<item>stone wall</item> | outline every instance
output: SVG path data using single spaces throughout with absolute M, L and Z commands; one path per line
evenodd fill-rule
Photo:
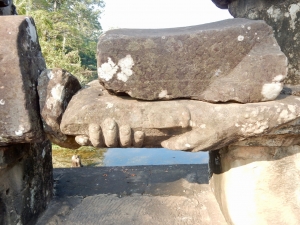
M 51 148 L 51 144 L 48 140 L 43 142 L 30 144 L 18 144 L 4 147 L 0 147 L 0 225 L 19 224 L 32 224 L 43 211 L 45 210 L 53 195 L 52 159 Z

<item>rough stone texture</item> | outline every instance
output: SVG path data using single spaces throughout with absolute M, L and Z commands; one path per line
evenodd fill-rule
M 86 139 L 87 144 L 90 138 L 90 125 L 97 126 L 96 132 L 93 136 L 98 136 L 100 141 L 104 139 L 106 146 L 112 146 L 121 145 L 121 139 L 118 131 L 120 127 L 127 126 L 131 127 L 131 140 L 133 145 L 144 138 L 143 143 L 137 146 L 149 147 L 160 146 L 176 150 L 191 150 L 195 151 L 204 150 L 217 149 L 246 138 L 267 135 L 288 135 L 298 135 L 300 108 L 300 98 L 293 96 L 281 96 L 276 101 L 246 104 L 239 104 L 235 103 L 227 104 L 215 104 L 193 100 L 153 101 L 155 102 L 144 101 L 140 101 L 127 97 L 120 97 L 111 95 L 105 90 L 101 91 L 101 87 L 97 81 L 93 81 L 88 88 L 86 88 L 78 92 L 71 100 L 63 116 L 60 129 L 64 134 L 74 136 L 83 135 Z M 284 129 L 285 124 L 288 129 Z M 295 127 L 295 129 L 288 128 Z
M 39 101 L 40 111 L 42 118 L 44 130 L 50 140 L 54 143 L 65 146 L 63 147 L 73 146 L 74 143 L 68 143 L 71 142 L 70 138 L 60 132 L 60 128 L 59 128 L 62 116 L 69 102 L 74 94 L 82 88 L 80 84 L 76 77 L 64 70 L 59 68 L 53 69 L 47 69 L 42 72 L 38 79 L 38 84 L 37 88 L 39 97 Z
M 228 4 L 233 1 L 235 0 L 212 0 L 213 3 L 218 7 L 222 9 L 228 9 Z
M 285 81 L 286 84 L 296 85 L 300 85 L 300 60 L 299 62 L 300 54 L 300 25 L 299 21 L 300 15 L 300 2 L 297 0 L 278 0 L 274 1 L 266 0 L 233 0 L 229 5 L 229 12 L 235 17 L 243 18 L 247 18 L 255 20 L 264 20 L 269 25 L 273 27 L 275 37 L 282 50 L 288 58 L 289 64 L 288 77 Z
M 231 19 L 213 23 L 190 27 L 152 30 L 128 29 L 120 29 L 108 31 L 101 36 L 98 43 L 98 74 L 101 82 L 105 88 L 115 93 L 126 93 L 135 98 L 147 100 L 182 98 L 189 98 L 213 102 L 222 102 L 235 101 L 244 103 L 266 101 L 275 99 L 282 89 L 281 81 L 285 78 L 287 71 L 287 59 L 280 49 L 273 35 L 272 29 L 263 21 L 255 21 L 244 19 Z
M 4 147 L 0 147 L 0 225 L 23 224 L 34 224 L 38 216 L 43 212 L 50 201 L 53 194 L 52 160 L 51 157 L 51 143 L 48 141 L 31 144 L 20 144 Z
M 37 225 L 54 224 L 60 225 L 73 224 L 130 225 L 193 225 L 197 224 L 206 225 L 223 225 L 227 224 L 219 208 L 215 198 L 208 185 L 207 172 L 207 164 L 198 165 L 176 165 L 154 166 L 116 167 L 85 167 L 78 169 L 58 169 L 54 170 L 54 176 L 57 181 L 56 190 L 56 194 L 57 198 L 51 203 L 43 217 L 38 220 Z
M 277 147 L 254 146 L 233 146 L 233 145 L 217 151 L 210 152 L 210 169 L 212 176 L 210 180 L 210 184 L 228 224 L 241 225 L 273 224 L 276 225 L 295 225 L 299 224 L 300 218 L 299 212 L 300 208 L 299 198 L 300 166 L 299 168 L 300 146 Z
M 38 97 L 36 88 L 38 76 L 45 68 L 45 64 L 39 44 L 34 22 L 31 17 L 17 16 L 0 16 L 0 23 L 1 40 L 0 45 L 0 107 L 0 146 L 15 143 L 24 143 L 42 141 L 44 134 L 39 112 Z
M 17 15 L 16 9 L 15 5 L 14 5 L 12 0 L 0 0 L 0 16 L 3 15 Z

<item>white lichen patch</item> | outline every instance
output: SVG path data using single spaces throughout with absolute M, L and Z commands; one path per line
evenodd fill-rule
M 280 113 L 278 118 L 277 121 L 279 123 L 292 121 L 293 120 L 297 117 L 295 113 L 289 113 L 287 109 L 285 109 L 280 112 L 282 113 Z
M 269 125 L 268 127 L 268 121 L 257 121 L 254 123 L 247 123 L 243 124 L 241 130 L 245 135 L 254 134 L 259 134 L 263 133 L 266 129 L 268 129 Z
M 282 82 L 284 80 L 285 76 L 281 75 L 277 75 L 277 76 L 273 78 L 273 82 Z
M 298 4 L 291 4 L 289 8 L 289 12 L 291 17 L 290 25 L 293 30 L 295 29 L 295 25 L 297 21 L 297 14 L 300 10 L 300 3 L 296 3 Z
M 50 81 L 54 76 L 53 72 L 52 71 L 48 71 L 50 72 L 47 72 L 47 76 Z
M 167 90 L 163 90 L 159 93 L 158 98 L 161 99 L 169 99 L 170 95 L 169 97 L 168 92 Z
M 276 8 L 273 6 L 271 6 L 267 11 L 269 17 L 273 19 L 275 22 L 280 18 L 281 14 L 281 13 L 280 9 Z
M 107 102 L 106 103 L 106 108 L 108 109 L 113 107 L 115 105 L 113 103 Z
M 185 147 L 190 148 L 191 146 L 191 145 L 187 143 L 186 142 Z
M 33 211 L 34 207 L 35 203 L 34 205 L 35 201 L 35 188 L 34 188 L 30 190 L 31 195 L 30 196 L 30 207 Z
M 247 29 L 250 30 L 251 30 L 251 26 L 248 26 Z
M 288 105 L 288 109 L 293 113 L 296 113 L 296 106 L 292 105 Z
M 54 86 L 51 90 L 51 94 L 53 98 L 57 101 L 62 102 L 62 101 L 64 97 L 64 86 L 60 85 L 62 84 L 58 84 Z
M 18 136 L 22 136 L 24 134 L 24 130 L 25 130 L 23 126 L 21 124 L 19 127 L 19 130 L 15 131 L 15 134 Z
M 118 69 L 118 66 L 112 61 L 110 57 L 108 57 L 108 61 L 100 66 L 97 71 L 98 71 L 98 77 L 107 81 L 109 81 L 116 73 Z
M 32 43 L 33 42 L 36 42 L 37 40 L 37 35 L 35 27 L 32 23 L 29 17 L 27 17 L 25 18 L 28 24 L 28 27 L 26 29 L 28 34 L 31 38 Z
M 121 70 L 122 71 L 117 74 L 117 79 L 122 81 L 125 82 L 127 81 L 129 77 L 133 74 L 132 67 L 134 66 L 134 62 L 132 57 L 130 56 L 132 55 L 127 55 L 127 56 L 119 60 L 118 65 L 120 66 Z
M 0 99 L 0 105 L 5 105 L 5 100 L 4 99 Z
M 237 41 L 243 41 L 244 40 L 244 36 L 240 35 L 239 35 L 237 39 L 239 40 Z
M 218 68 L 215 72 L 215 76 L 219 76 L 220 75 L 222 71 L 219 69 Z
M 44 158 L 46 154 L 45 147 L 42 152 L 42 158 Z
M 201 123 L 200 128 L 205 129 L 206 128 L 206 124 L 202 124 Z
M 263 85 L 261 93 L 263 97 L 262 101 L 267 101 L 274 100 L 280 93 L 283 88 L 283 84 L 281 83 L 285 77 L 286 76 L 281 75 L 277 75 L 272 81 L 272 83 L 268 83 Z

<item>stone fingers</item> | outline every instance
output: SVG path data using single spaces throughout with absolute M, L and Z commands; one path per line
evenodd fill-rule
M 117 124 L 114 119 L 108 118 L 107 119 L 106 118 L 102 124 L 103 134 L 105 145 L 108 147 L 117 147 L 118 145 L 118 138 L 117 140 L 118 130 Z
M 220 134 L 215 132 L 214 129 L 209 129 L 209 127 L 208 126 L 205 130 L 201 128 L 195 129 L 193 130 L 180 135 L 176 136 L 164 141 L 161 143 L 162 147 L 174 150 L 192 151 L 209 150 L 209 148 L 213 147 L 216 142 L 220 138 Z
M 128 125 L 125 125 L 121 126 L 119 130 L 120 144 L 121 147 L 130 147 L 132 143 L 132 134 L 131 127 Z
M 119 126 L 115 120 L 111 118 L 106 118 L 101 124 L 93 123 L 89 124 L 88 127 L 87 135 L 76 135 L 75 140 L 79 145 L 84 146 L 91 145 L 97 148 L 102 147 L 142 147 L 144 143 L 145 135 L 144 131 L 133 131 L 129 125 L 123 125 Z

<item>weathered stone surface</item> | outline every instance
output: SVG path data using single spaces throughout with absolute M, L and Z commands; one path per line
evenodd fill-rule
M 140 101 L 127 97 L 120 97 L 111 95 L 105 90 L 101 91 L 101 87 L 97 81 L 93 81 L 89 87 L 78 92 L 71 100 L 63 116 L 60 129 L 64 134 L 74 136 L 83 135 L 87 138 L 86 143 L 91 137 L 89 136 L 91 123 L 97 127 L 96 131 L 99 131 L 99 139 L 104 140 L 106 146 L 115 146 L 121 143 L 123 138 L 117 130 L 125 126 L 129 126 L 133 136 L 131 136 L 132 145 L 152 147 L 161 145 L 164 147 L 176 150 L 193 150 L 193 151 L 217 149 L 247 138 L 268 135 L 296 135 L 300 134 L 300 98 L 293 96 L 282 96 L 274 101 L 257 103 L 243 104 L 232 103 L 230 104 L 215 104 L 193 100 L 153 101 Z
M 217 151 L 210 152 L 210 167 L 211 175 L 210 184 L 225 218 L 228 224 L 241 225 L 248 225 L 267 224 L 282 225 L 299 224 L 300 218 L 299 212 L 300 208 L 299 199 L 299 194 L 300 170 L 299 166 L 300 146 L 274 147 L 230 146 Z
M 54 176 L 55 180 L 59 180 L 55 188 L 55 193 L 58 198 L 54 198 L 47 210 L 35 225 L 84 225 L 100 224 L 103 225 L 141 225 L 227 225 L 214 196 L 208 184 L 207 173 L 207 165 L 203 164 L 196 165 L 133 166 L 127 167 L 84 167 L 80 169 L 58 169 L 54 170 Z
M 228 6 L 230 12 L 234 17 L 243 18 L 248 18 L 254 20 L 264 20 L 269 25 L 273 27 L 275 37 L 282 50 L 288 58 L 289 63 L 288 70 L 288 76 L 284 83 L 294 85 L 300 85 L 300 64 L 299 60 L 300 56 L 300 25 L 299 21 L 300 15 L 300 5 L 299 1 L 295 0 L 278 0 L 274 1 L 266 0 L 233 0 Z
M 42 72 L 38 79 L 38 85 L 37 87 L 39 98 L 40 113 L 42 117 L 43 124 L 44 130 L 50 140 L 54 143 L 66 146 L 72 147 L 74 143 L 68 143 L 71 142 L 67 136 L 61 133 L 59 128 L 62 116 L 68 104 L 72 97 L 77 91 L 81 89 L 81 85 L 75 76 L 64 70 L 59 68 L 54 69 L 47 69 Z
M 43 136 L 43 131 L 39 112 L 38 99 L 36 87 L 39 74 L 45 69 L 45 64 L 39 44 L 34 22 L 31 17 L 17 16 L 0 16 L 0 31 L 1 35 L 0 50 L 0 115 L 0 146 L 15 143 L 27 143 L 42 140 Z
M 213 3 L 218 7 L 222 9 L 228 9 L 228 4 L 233 1 L 235 0 L 212 0 Z
M 17 15 L 16 9 L 15 5 L 14 5 L 12 0 L 0 0 L 0 16 L 3 15 Z
M 285 78 L 287 71 L 287 59 L 280 49 L 273 35 L 272 29 L 263 21 L 255 21 L 244 19 L 231 19 L 214 23 L 190 27 L 154 30 L 124 29 L 110 30 L 101 36 L 98 43 L 98 74 L 101 82 L 107 90 L 117 93 L 126 93 L 135 98 L 147 100 L 182 98 L 188 98 L 214 102 L 222 102 L 235 101 L 244 103 L 266 101 L 275 99 L 282 89 L 281 81 Z
M 6 225 L 15 224 L 34 224 L 37 218 L 45 209 L 52 197 L 53 193 L 52 158 L 51 160 L 51 144 L 48 140 L 43 142 L 31 144 L 18 144 L 0 148 L 0 212 L 0 224 Z

